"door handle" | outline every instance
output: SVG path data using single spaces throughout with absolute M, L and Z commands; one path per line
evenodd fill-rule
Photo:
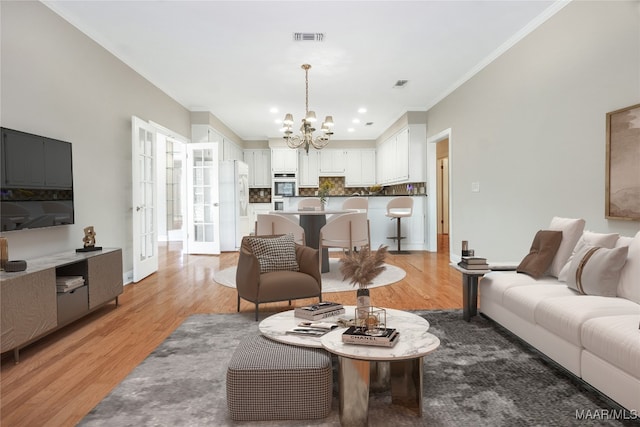
M 219 205 L 219 203 L 213 203 L 214 208 L 215 207 L 218 207 Z
M 138 206 L 136 207 L 136 211 L 139 211 L 143 209 L 144 207 L 144 205 L 140 206 Z

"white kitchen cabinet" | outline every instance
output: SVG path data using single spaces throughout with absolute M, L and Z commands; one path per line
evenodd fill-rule
M 377 180 L 379 184 L 394 184 L 408 182 L 421 182 L 426 180 L 426 127 L 423 125 L 409 125 L 409 126 L 388 139 L 378 146 L 377 151 Z
M 320 156 L 319 161 L 320 176 L 344 176 L 345 172 L 346 156 L 345 150 L 339 149 L 328 149 L 326 148 L 318 152 Z
M 345 185 L 347 187 L 357 187 L 370 186 L 376 184 L 376 154 L 374 149 L 351 149 L 346 151 Z
M 298 150 L 287 148 L 282 149 L 278 148 L 272 148 L 271 151 L 271 168 L 273 173 L 296 173 L 298 169 Z
M 271 179 L 272 175 L 271 168 L 271 153 L 269 149 L 246 149 L 244 152 L 244 162 L 248 164 L 249 168 L 249 188 L 271 188 Z
M 226 138 L 223 138 L 223 160 L 236 160 L 243 161 L 243 151 L 241 147 L 236 144 L 232 141 Z
M 298 174 L 298 187 L 319 187 L 319 160 L 318 151 L 314 150 L 310 150 L 307 154 L 304 150 L 298 150 L 298 165 L 299 169 Z

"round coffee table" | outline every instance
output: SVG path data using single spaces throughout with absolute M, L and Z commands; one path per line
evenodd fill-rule
M 422 416 L 423 378 L 423 357 L 438 348 L 440 342 L 438 338 L 427 332 L 430 324 L 426 319 L 409 312 L 393 309 L 386 309 L 387 327 L 397 329 L 400 333 L 400 338 L 397 344 L 391 348 L 363 345 L 346 344 L 342 342 L 342 334 L 347 328 L 337 328 L 320 337 L 292 335 L 285 333 L 305 320 L 294 316 L 294 310 L 278 313 L 264 319 L 259 325 L 260 332 L 268 338 L 287 344 L 325 349 L 338 356 L 339 364 L 340 386 L 339 398 L 340 404 L 340 416 L 342 425 L 366 426 L 368 421 L 368 404 L 370 388 L 382 389 L 391 387 L 392 403 L 406 407 L 414 411 L 418 416 Z M 335 323 L 340 317 L 350 319 L 355 317 L 355 306 L 344 306 L 345 314 L 321 320 Z
M 370 385 L 380 387 L 391 387 L 392 403 L 406 407 L 415 412 L 418 416 L 422 416 L 423 378 L 423 357 L 439 347 L 441 340 L 427 332 L 429 325 L 425 319 L 412 313 L 404 312 L 400 315 L 396 315 L 397 310 L 387 310 L 387 327 L 399 330 L 400 338 L 396 345 L 392 348 L 342 343 L 343 328 L 329 332 L 319 339 L 325 349 L 338 356 L 340 381 L 340 417 L 342 425 L 357 426 L 368 426 L 368 405 Z

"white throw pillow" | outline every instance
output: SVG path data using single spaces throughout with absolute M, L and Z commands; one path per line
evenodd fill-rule
M 563 267 L 558 276 L 558 280 L 561 281 L 566 282 L 568 269 L 575 254 L 587 246 L 593 246 L 602 247 L 610 249 L 615 246 L 619 238 L 619 234 L 615 233 L 608 234 L 596 233 L 589 231 L 584 231 L 577 243 L 571 255 Z
M 619 284 L 617 290 L 617 295 L 634 302 L 640 304 L 640 230 L 630 243 L 628 247 L 628 253 L 626 262 L 621 272 Z
M 628 247 L 623 247 L 611 249 L 591 246 L 586 246 L 575 254 L 568 271 L 567 282 L 567 286 L 583 294 L 610 297 L 616 297 L 621 271 L 627 259 Z
M 558 217 L 553 217 L 548 230 L 559 230 L 563 232 L 563 238 L 561 243 L 548 271 L 549 275 L 556 277 L 558 276 L 562 268 L 566 263 L 570 256 L 584 230 L 585 223 L 585 219 L 574 219 Z

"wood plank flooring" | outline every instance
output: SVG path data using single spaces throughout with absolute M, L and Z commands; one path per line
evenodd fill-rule
M 15 364 L 11 353 L 3 355 L 0 372 L 0 426 L 74 426 L 115 387 L 189 315 L 197 313 L 234 313 L 236 309 L 236 290 L 214 283 L 213 272 L 236 264 L 238 253 L 225 253 L 219 256 L 182 255 L 180 243 L 161 244 L 160 253 L 160 271 L 136 284 L 126 285 L 118 308 L 112 303 L 84 318 L 22 349 L 20 363 Z M 407 275 L 404 280 L 394 285 L 371 289 L 371 298 L 375 304 L 398 309 L 440 309 L 462 308 L 461 275 L 449 266 L 448 242 L 445 235 L 439 242 L 442 252 L 414 252 L 409 255 L 389 255 L 388 262 L 406 270 Z M 355 291 L 324 294 L 324 299 L 355 305 Z M 270 313 L 289 309 L 287 302 L 260 305 L 261 320 Z M 243 301 L 240 310 L 251 312 L 254 305 Z M 316 300 L 294 300 L 294 305 L 308 304 Z

